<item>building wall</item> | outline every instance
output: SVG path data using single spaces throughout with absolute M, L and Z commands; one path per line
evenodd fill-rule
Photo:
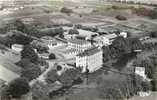
M 69 42 L 68 45 L 69 48 L 73 48 L 79 51 L 83 51 L 91 47 L 91 44 L 90 43 L 84 44 L 78 44 Z
M 88 60 L 88 68 L 90 72 L 94 72 L 95 71 L 101 67 L 102 67 L 103 61 L 103 59 L 102 54 L 103 56 L 102 51 L 101 51 L 97 53 L 88 57 L 87 60 L 88 58 L 87 62 Z
M 98 52 L 89 56 L 85 55 L 87 56 L 83 56 L 79 57 L 81 56 L 76 56 L 76 67 L 81 67 L 82 68 L 82 72 L 86 72 L 86 68 L 90 69 L 89 70 L 89 72 L 93 72 L 97 70 L 102 67 L 103 61 L 103 52 L 101 51 L 99 52 Z

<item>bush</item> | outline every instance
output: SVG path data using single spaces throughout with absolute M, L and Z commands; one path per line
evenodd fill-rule
M 150 37 L 155 38 L 157 38 L 157 32 L 151 32 L 150 35 Z
M 41 73 L 41 71 L 39 67 L 37 66 L 32 66 L 32 67 L 24 69 L 23 70 L 21 73 L 21 77 L 23 77 L 29 80 L 30 81 L 37 78 Z
M 27 46 L 26 44 L 21 52 L 21 58 L 24 59 L 24 58 L 29 59 L 32 63 L 36 63 L 34 64 L 38 63 L 38 56 L 34 50 L 32 46 L 28 45 Z
M 69 14 L 73 12 L 72 9 L 71 9 L 64 7 L 62 8 L 61 8 L 60 12 Z
M 58 80 L 58 75 L 56 70 L 52 70 L 48 72 L 46 78 L 46 82 L 51 83 L 53 83 Z
M 29 84 L 26 79 L 22 78 L 18 78 L 14 80 L 10 83 L 9 84 L 9 89 L 8 90 L 10 95 L 14 98 L 19 98 L 23 95 L 28 93 L 30 89 Z
M 70 29 L 68 34 L 72 34 L 71 35 L 75 34 L 79 34 L 79 31 L 76 29 Z
M 49 59 L 56 59 L 56 58 L 55 54 L 51 53 L 49 56 Z
M 57 71 L 63 70 L 62 69 L 62 68 L 59 64 L 56 69 L 57 69 Z
M 127 18 L 126 17 L 121 15 L 117 15 L 115 18 L 118 20 L 127 20 Z

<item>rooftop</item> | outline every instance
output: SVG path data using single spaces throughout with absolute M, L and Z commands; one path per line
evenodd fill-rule
M 70 39 L 69 42 L 76 44 L 82 45 L 85 44 L 89 44 L 91 42 L 85 41 L 87 40 L 75 39 Z
M 78 56 L 82 57 L 85 56 L 90 56 L 95 54 L 101 51 L 101 50 L 96 47 L 94 47 L 89 49 L 88 49 L 84 51 L 84 52 L 77 55 Z
M 98 34 L 98 33 L 90 31 L 82 30 L 83 29 L 78 29 L 79 33 L 79 35 L 84 36 L 89 36 L 93 35 Z
M 109 39 L 113 39 L 117 37 L 118 36 L 114 33 L 112 34 L 108 34 L 103 36 Z
M 18 48 L 23 48 L 23 45 L 18 44 L 14 44 L 11 46 Z

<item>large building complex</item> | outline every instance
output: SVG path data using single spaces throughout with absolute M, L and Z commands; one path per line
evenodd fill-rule
M 85 51 L 81 53 L 76 56 L 76 67 L 78 67 L 82 68 L 82 72 L 86 72 L 87 68 L 89 71 L 89 72 L 93 72 L 97 70 L 102 67 L 103 61 L 103 54 L 102 50 L 101 50 L 96 47 L 92 48 L 89 48 L 91 49 L 85 50 Z

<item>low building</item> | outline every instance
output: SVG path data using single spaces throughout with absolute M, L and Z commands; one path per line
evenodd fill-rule
M 39 57 L 43 59 L 49 59 L 49 53 L 41 53 L 43 54 L 38 54 Z
M 84 51 L 84 52 L 77 55 L 76 58 L 76 67 L 78 67 L 82 68 L 82 72 L 86 72 L 87 68 L 89 71 L 89 72 L 93 72 L 101 68 L 103 63 L 103 54 L 102 50 L 99 49 L 95 47 L 90 49 Z
M 32 18 L 24 18 L 20 20 L 22 21 L 22 22 L 27 25 L 33 24 L 35 20 Z
M 11 46 L 12 50 L 13 50 L 19 53 L 23 50 L 23 45 L 18 44 L 14 44 Z
M 90 31 L 79 29 L 78 28 L 79 36 L 85 37 L 87 39 L 85 40 L 90 39 L 91 39 L 93 35 L 99 35 L 97 34 L 99 33 Z
M 113 41 L 117 38 L 118 35 L 117 35 L 113 33 L 114 34 L 101 35 L 94 38 L 94 41 L 96 41 L 96 45 L 102 47 L 102 46 L 106 46 L 111 45 Z
M 145 79 L 146 79 L 145 68 L 143 67 L 135 67 L 135 74 L 136 74 L 143 77 Z
M 107 38 L 103 36 L 99 36 L 95 38 L 94 37 L 94 41 L 96 41 L 95 45 L 100 47 L 105 46 L 107 46 L 111 44 L 108 38 Z
M 45 43 L 46 47 L 47 45 L 49 49 L 55 49 L 53 48 L 58 47 L 61 46 L 66 45 L 66 44 L 62 42 L 57 40 L 54 38 L 47 36 L 45 36 L 40 39 L 44 42 L 42 43 Z
M 91 43 L 85 40 L 77 39 L 70 39 L 68 42 L 68 46 L 69 48 L 73 48 L 77 50 L 77 51 L 81 51 L 80 52 L 92 47 Z

